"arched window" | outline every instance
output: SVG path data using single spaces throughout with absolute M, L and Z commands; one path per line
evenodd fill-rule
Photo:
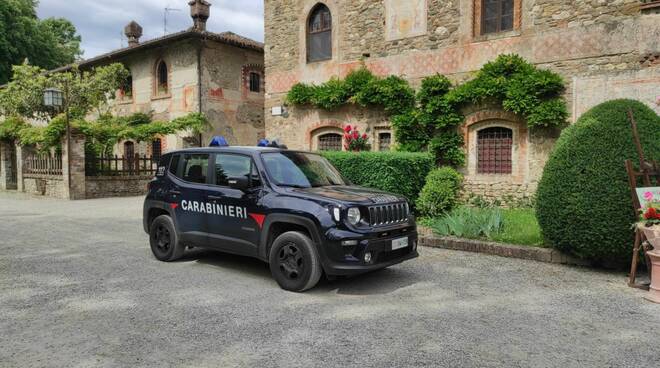
M 152 148 L 152 161 L 156 162 L 160 161 L 160 160 L 162 153 L 162 142 L 160 138 L 156 138 L 158 139 L 153 140 L 151 150 Z
M 165 61 L 161 60 L 157 65 L 156 72 L 156 95 L 167 95 L 169 92 L 169 74 L 168 67 Z
M 329 133 L 318 136 L 318 151 L 342 151 L 342 135 L 335 133 Z
M 312 10 L 308 19 L 307 32 L 307 61 L 310 62 L 332 59 L 332 17 L 329 8 L 323 4 L 317 4 Z
M 133 95 L 133 80 L 132 75 L 129 70 L 129 74 L 128 76 L 125 80 L 120 89 L 121 91 L 121 96 L 125 99 L 129 100 L 132 99 Z
M 500 127 L 493 127 L 484 129 L 478 132 L 477 139 L 477 172 L 481 174 L 512 174 L 512 153 L 513 133 L 511 129 Z

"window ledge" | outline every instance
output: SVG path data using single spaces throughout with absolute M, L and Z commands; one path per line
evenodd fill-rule
M 515 37 L 521 36 L 521 30 L 513 30 L 509 31 L 485 34 L 476 36 L 473 38 L 473 42 L 477 43 L 478 42 L 482 42 L 489 41 L 506 38 Z
M 320 64 L 325 62 L 332 61 L 332 58 L 325 58 L 327 59 L 312 60 L 314 61 L 307 60 L 307 62 L 306 62 L 308 65 L 313 64 Z
M 116 101 L 117 105 L 132 105 L 134 102 L 134 100 L 132 99 L 117 99 Z
M 171 94 L 168 94 L 164 95 L 160 95 L 152 96 L 151 98 L 152 102 L 154 100 L 161 100 L 168 99 L 172 97 Z

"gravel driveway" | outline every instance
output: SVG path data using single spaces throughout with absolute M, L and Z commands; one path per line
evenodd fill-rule
M 349 280 L 324 282 L 310 292 L 299 294 L 282 291 L 271 278 L 267 266 L 255 260 L 205 251 L 190 251 L 182 262 L 163 264 L 152 258 L 141 224 L 141 198 L 112 199 L 71 202 L 0 194 L 0 367 L 374 367 L 659 367 L 660 306 L 642 300 L 643 292 L 625 287 L 625 275 L 482 255 L 423 248 L 419 259 L 388 269 Z

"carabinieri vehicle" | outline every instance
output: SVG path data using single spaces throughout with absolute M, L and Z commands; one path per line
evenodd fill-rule
M 202 247 L 258 258 L 268 263 L 273 277 L 283 289 L 300 292 L 314 287 L 324 272 L 330 278 L 353 275 L 384 268 L 418 256 L 416 224 L 406 199 L 389 193 L 350 185 L 326 159 L 317 154 L 276 148 L 250 147 L 211 147 L 175 151 L 162 156 L 144 204 L 143 225 L 150 238 L 151 251 L 159 261 L 173 261 L 181 257 L 186 247 Z

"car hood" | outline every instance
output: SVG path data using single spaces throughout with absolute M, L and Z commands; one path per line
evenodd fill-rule
M 405 201 L 404 197 L 398 196 L 390 193 L 368 188 L 353 186 L 325 186 L 327 187 L 301 188 L 291 189 L 292 192 L 315 198 L 345 202 L 349 202 L 354 204 L 367 205 L 386 203 L 400 202 Z

